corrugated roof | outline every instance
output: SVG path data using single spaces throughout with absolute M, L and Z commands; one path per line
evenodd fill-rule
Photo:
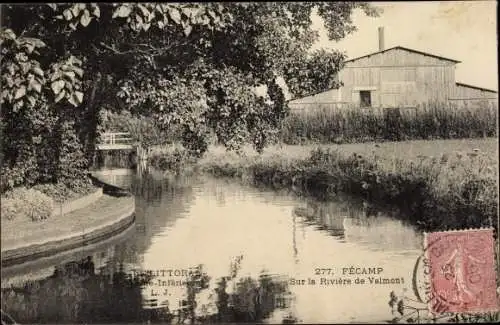
M 362 56 L 348 60 L 345 61 L 345 63 L 354 61 L 359 59 L 368 57 L 373 55 L 378 54 L 384 53 L 395 49 L 400 49 L 411 52 L 426 56 L 434 57 L 435 58 L 452 62 L 456 63 L 460 63 L 461 61 L 456 60 L 436 55 L 412 49 L 401 46 L 396 46 L 391 48 L 380 51 L 375 52 Z
M 492 93 L 497 93 L 497 91 L 490 89 L 479 87 L 467 84 L 456 82 L 457 87 L 458 86 L 461 86 L 475 89 L 483 91 L 494 92 Z

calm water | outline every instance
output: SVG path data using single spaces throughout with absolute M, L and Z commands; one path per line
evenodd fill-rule
M 420 252 L 422 236 L 410 226 L 379 213 L 367 213 L 367 207 L 345 200 L 326 204 L 242 185 L 234 181 L 202 177 L 166 177 L 160 174 L 135 175 L 123 170 L 102 171 L 102 178 L 117 185 L 129 188 L 137 195 L 136 225 L 122 234 L 106 241 L 25 265 L 2 269 L 2 309 L 21 322 L 67 323 L 118 322 L 181 322 L 185 320 L 204 321 L 283 323 L 288 322 L 383 322 L 394 317 L 388 304 L 390 291 L 411 296 L 412 268 Z M 92 257 L 93 267 L 80 261 L 88 256 Z M 380 279 L 392 279 L 393 283 L 375 284 Z M 146 270 L 155 271 L 147 275 L 139 273 Z

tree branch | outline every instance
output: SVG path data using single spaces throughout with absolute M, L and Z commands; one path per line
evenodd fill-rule
M 176 46 L 182 46 L 188 44 L 188 42 L 184 42 L 177 44 L 172 44 L 167 46 L 161 47 L 155 47 L 149 44 L 140 43 L 136 44 L 132 43 L 130 45 L 136 48 L 128 50 L 119 50 L 113 45 L 108 45 L 103 42 L 99 42 L 100 46 L 118 55 L 141 54 L 151 56 L 158 56 L 163 54 L 167 51 L 170 50 Z M 142 47 L 143 49 L 139 48 Z

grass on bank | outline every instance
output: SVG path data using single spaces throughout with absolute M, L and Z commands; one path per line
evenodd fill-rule
M 397 207 L 408 220 L 426 230 L 453 229 L 473 227 L 496 226 L 498 202 L 498 169 L 497 138 L 481 139 L 418 141 L 333 145 L 301 146 L 284 145 L 268 147 L 261 156 L 248 147 L 244 147 L 240 155 L 220 147 L 212 147 L 205 156 L 197 164 L 197 168 L 215 175 L 237 177 L 257 185 L 265 185 L 277 188 L 289 188 L 303 195 L 309 195 L 322 199 L 326 199 L 341 192 L 357 196 L 377 204 Z M 186 166 L 177 154 L 176 159 L 178 165 Z M 172 158 L 156 158 L 159 160 Z M 163 157 L 168 156 L 164 151 Z

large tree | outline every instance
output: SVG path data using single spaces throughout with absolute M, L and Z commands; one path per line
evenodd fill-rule
M 0 33 L 2 84 L 1 102 L 3 166 L 24 182 L 51 181 L 71 175 L 85 167 L 84 152 L 90 159 L 96 142 L 100 108 L 106 105 L 129 110 L 135 114 L 152 116 L 165 127 L 180 127 L 185 146 L 200 155 L 206 150 L 208 134 L 213 133 L 227 148 L 234 148 L 246 141 L 252 142 L 258 151 L 265 146 L 287 112 L 282 89 L 275 83 L 278 77 L 284 78 L 291 93 L 297 96 L 338 86 L 335 75 L 342 66 L 345 55 L 337 51 L 309 51 L 319 35 L 312 29 L 311 13 L 315 10 L 324 21 L 330 39 L 339 40 L 355 30 L 351 17 L 354 10 L 359 9 L 370 15 L 378 15 L 377 10 L 366 3 L 344 2 L 214 3 L 140 3 L 99 4 L 93 3 L 14 5 L 2 5 L 2 25 Z M 261 85 L 267 86 L 267 96 L 258 96 L 254 90 Z

